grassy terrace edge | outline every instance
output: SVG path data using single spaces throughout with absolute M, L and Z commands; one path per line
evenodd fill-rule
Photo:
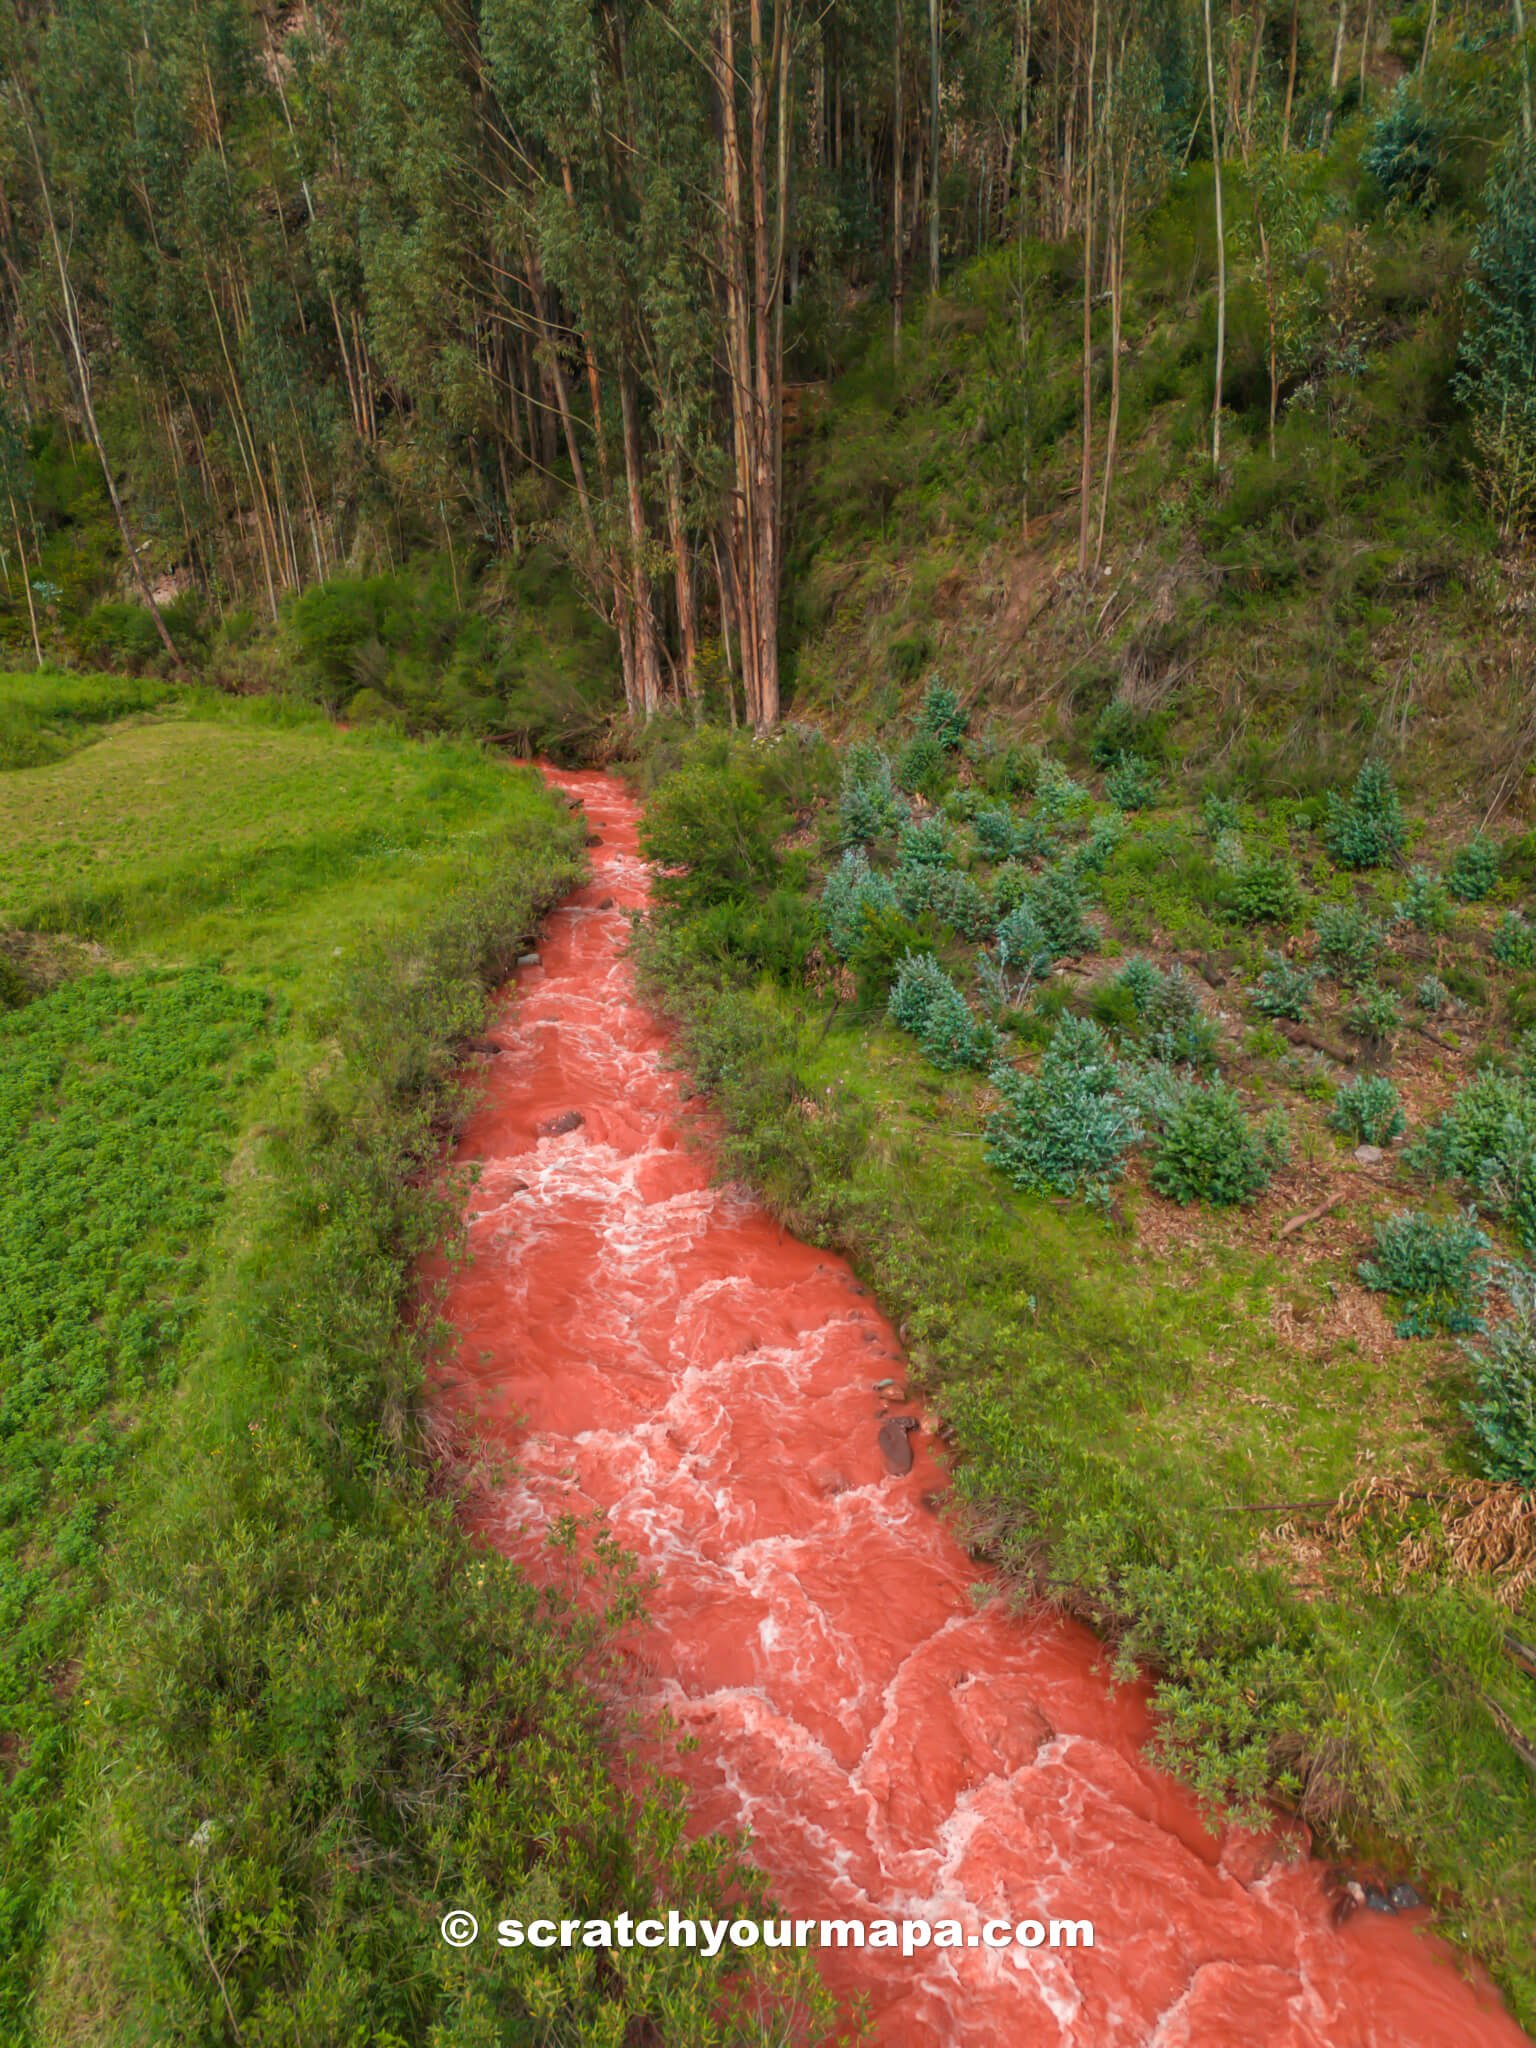
M 317 1038 L 294 1042 L 242 1126 L 178 1378 L 142 1420 L 134 1473 L 113 1514 L 104 1588 L 71 1683 L 71 1759 L 42 1917 L 43 1947 L 20 2040 L 146 2048 L 219 2039 L 257 2048 L 336 2042 L 467 2048 L 557 2030 L 617 2048 L 635 2026 L 667 2022 L 676 2040 L 758 2042 L 772 2023 L 811 2026 L 823 2005 L 804 1967 L 751 1967 L 730 1977 L 687 1953 L 596 1958 L 447 1948 L 437 1929 L 443 1911 L 466 1906 L 486 1923 L 505 1913 L 714 1908 L 723 1894 L 752 1897 L 756 1881 L 730 1842 L 684 1843 L 680 1797 L 631 1768 L 616 1771 L 613 1695 L 604 1678 L 608 1624 L 633 1610 L 622 1568 L 582 1602 L 528 1578 L 466 1537 L 419 1396 L 440 1327 L 420 1287 L 420 1260 L 456 1246 L 465 1182 L 442 1173 L 444 1150 L 475 1092 L 463 1050 L 542 915 L 582 874 L 579 825 L 543 794 L 494 832 L 475 835 L 428 913 L 377 905 L 338 955 Z M 225 968 L 244 986 L 251 966 L 226 951 Z

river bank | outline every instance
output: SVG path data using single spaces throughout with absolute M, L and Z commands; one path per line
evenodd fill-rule
M 477 1529 L 534 1573 L 551 1532 L 593 1515 L 656 1578 L 627 1655 L 644 1724 L 665 1713 L 682 1739 L 663 1745 L 700 1829 L 752 1828 L 754 1854 L 784 1911 L 933 1917 L 1056 1912 L 1094 1920 L 1091 1952 L 930 1955 L 905 1964 L 847 1951 L 822 1960 L 843 2000 L 867 1999 L 882 2048 L 1026 2038 L 1092 2048 L 1149 2041 L 1329 2048 L 1518 2044 L 1520 2032 L 1410 1917 L 1359 1915 L 1337 1927 L 1320 1869 L 1249 1833 L 1211 1834 L 1188 1792 L 1148 1764 L 1146 1689 L 1109 1684 L 1094 1637 L 1056 1616 L 971 1597 L 978 1570 L 934 1510 L 946 1473 L 920 1402 L 895 1410 L 918 1420 L 912 1472 L 892 1473 L 878 1445 L 881 1415 L 907 1376 L 901 1342 L 844 1260 L 795 1240 L 742 1190 L 716 1187 L 659 1020 L 639 1001 L 624 948 L 649 886 L 636 839 L 636 801 L 611 777 L 562 773 L 552 779 L 587 806 L 594 878 L 558 912 L 491 1036 L 485 1099 L 466 1125 L 457 1156 L 480 1170 L 468 1223 L 472 1262 L 453 1275 L 444 1309 L 459 1339 L 439 1385 L 444 1409 L 516 1461 L 515 1476 L 478 1499 Z

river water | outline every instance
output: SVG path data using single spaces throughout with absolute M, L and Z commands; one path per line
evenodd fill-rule
M 922 1429 L 911 1474 L 892 1476 L 877 1444 L 882 1379 L 903 1377 L 900 1342 L 844 1262 L 794 1241 L 742 1192 L 712 1185 L 709 1154 L 693 1143 L 664 1031 L 638 1000 L 624 955 L 628 910 L 647 900 L 635 801 L 618 781 L 597 773 L 553 773 L 550 780 L 588 808 L 594 878 L 551 919 L 537 968 L 521 969 L 490 1034 L 502 1047 L 459 1151 L 482 1168 L 468 1216 L 472 1260 L 453 1274 L 447 1312 L 461 1339 L 437 1398 L 516 1451 L 516 1474 L 476 1512 L 480 1531 L 535 1570 L 553 1517 L 604 1509 L 614 1535 L 658 1576 L 633 1673 L 641 1707 L 665 1710 L 697 1743 L 673 1759 L 703 1827 L 749 1829 L 782 1911 L 813 1916 L 1092 1920 L 1093 1949 L 846 1951 L 819 1958 L 835 1991 L 867 1997 L 879 2048 L 1519 2048 L 1527 2039 L 1416 1919 L 1363 1912 L 1335 1926 L 1319 1865 L 1285 1856 L 1280 1840 L 1208 1832 L 1188 1795 L 1142 1759 L 1150 1722 L 1143 1689 L 1110 1686 L 1092 1636 L 1045 1613 L 1020 1618 L 974 1597 L 979 1571 L 925 1501 L 944 1478 Z

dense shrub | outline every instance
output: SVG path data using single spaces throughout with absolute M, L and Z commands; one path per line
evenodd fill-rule
M 1476 1376 L 1476 1400 L 1463 1408 L 1478 1441 L 1483 1472 L 1496 1481 L 1511 1481 L 1530 1492 L 1536 1492 L 1536 1274 L 1526 1267 L 1505 1263 L 1494 1274 L 1510 1305 L 1509 1317 L 1495 1326 L 1481 1347 L 1464 1346 Z
M 1479 902 L 1486 899 L 1498 882 L 1501 865 L 1501 853 L 1494 841 L 1479 835 L 1460 848 L 1452 859 L 1447 874 L 1448 887 L 1453 895 L 1464 902 Z
M 896 869 L 892 879 L 900 907 L 908 917 L 917 917 L 927 913 L 944 927 L 972 941 L 986 937 L 992 928 L 994 914 L 992 902 L 986 892 L 969 876 L 954 867 L 905 862 Z
M 1104 1034 L 1088 1020 L 1067 1017 L 1059 1025 L 1033 1077 L 1004 1066 L 994 1067 L 991 1078 L 1002 1105 L 986 1120 L 985 1155 L 1020 1191 L 1074 1195 L 1097 1204 L 1107 1200 L 1110 1184 L 1123 1169 L 1124 1155 L 1141 1134 L 1136 1115 L 1120 1089 L 1117 1069 Z
M 1086 807 L 1089 801 L 1088 792 L 1057 762 L 1049 756 L 1042 756 L 1034 785 L 1034 797 L 1040 815 L 1047 823 L 1058 824 Z
M 1064 958 L 1092 950 L 1098 938 L 1087 919 L 1081 886 L 1075 874 L 1065 866 L 1059 864 L 1048 869 L 1030 885 L 1028 900 L 1045 941 L 1056 958 Z
M 1510 910 L 1502 917 L 1492 937 L 1491 950 L 1494 959 L 1504 966 L 1515 968 L 1528 968 L 1536 964 L 1536 930 L 1520 912 Z
M 1416 866 L 1411 873 L 1404 897 L 1396 912 L 1397 917 L 1421 933 L 1442 934 L 1449 926 L 1451 915 L 1450 893 L 1445 881 L 1424 866 Z
M 1162 756 L 1164 750 L 1163 721 L 1155 716 L 1150 717 L 1122 699 L 1113 699 L 1103 710 L 1095 721 L 1090 740 L 1090 757 L 1094 766 L 1102 770 L 1112 769 L 1125 757 L 1138 757 L 1149 762 Z
M 1152 1147 L 1151 1183 L 1157 1191 L 1184 1205 L 1197 1201 L 1220 1207 L 1249 1202 L 1261 1191 L 1285 1156 L 1284 1132 L 1277 1118 L 1257 1126 L 1246 1113 L 1241 1095 L 1227 1083 L 1215 1082 L 1208 1085 L 1188 1084 L 1175 1088 Z
M 1301 1022 L 1317 977 L 1316 970 L 1294 964 L 1278 953 L 1267 952 L 1265 966 L 1256 985 L 1250 992 L 1254 1007 L 1261 1014 L 1272 1018 Z
M 1373 868 L 1392 862 L 1402 850 L 1405 835 L 1401 805 L 1385 765 L 1373 758 L 1362 765 L 1348 800 L 1333 792 L 1329 795 L 1324 837 L 1330 854 L 1339 865 L 1353 869 Z
M 926 865 L 940 867 L 955 865 L 955 849 L 950 833 L 943 819 L 935 815 L 903 825 L 898 843 L 900 865 L 905 868 Z
M 1398 1093 L 1392 1081 L 1384 1074 L 1357 1077 L 1341 1088 L 1327 1120 L 1330 1127 L 1359 1143 L 1384 1146 L 1402 1133 L 1406 1126 Z
M 657 869 L 652 888 L 658 902 L 686 909 L 697 909 L 767 888 L 779 874 L 777 842 L 787 822 L 782 811 L 771 802 L 752 773 L 736 761 L 689 760 L 654 791 L 640 826 L 640 848 Z
M 1139 754 L 1127 753 L 1120 756 L 1106 774 L 1105 788 L 1109 801 L 1122 811 L 1130 813 L 1148 808 L 1156 802 L 1162 784 L 1152 764 Z
M 1208 837 L 1214 842 L 1225 834 L 1241 832 L 1241 808 L 1235 799 L 1211 793 L 1206 796 L 1201 807 L 1202 824 Z
M 1005 805 L 983 805 L 976 810 L 972 823 L 978 849 L 986 859 L 1005 863 L 1021 854 L 1035 850 L 1033 842 L 1037 835 L 1031 834 Z
M 1318 956 L 1337 980 L 1347 985 L 1367 981 L 1375 973 L 1385 947 L 1386 933 L 1380 924 L 1357 906 L 1352 904 L 1320 904 L 1315 917 Z
M 1361 1263 L 1358 1275 L 1369 1289 L 1394 1297 L 1400 1312 L 1394 1331 L 1401 1337 L 1472 1333 L 1482 1328 L 1481 1310 L 1487 1283 L 1491 1241 L 1475 1220 L 1475 1212 L 1469 1211 L 1462 1217 L 1436 1221 L 1422 1212 L 1402 1212 L 1375 1225 L 1375 1258 Z
M 1445 984 L 1436 976 L 1432 974 L 1423 977 L 1415 988 L 1415 1002 L 1426 1015 L 1441 1015 L 1454 1000 Z
M 1212 1063 L 1220 1032 L 1214 1020 L 1204 1014 L 1194 979 L 1177 963 L 1165 973 L 1146 960 L 1137 958 L 1127 963 L 1111 985 L 1127 999 L 1138 1036 L 1151 1058 L 1174 1065 L 1190 1065 L 1203 1068 Z
M 1441 127 L 1406 80 L 1400 81 L 1386 109 L 1373 124 L 1361 156 L 1361 168 L 1376 180 L 1388 198 L 1420 211 L 1428 211 L 1436 202 L 1445 141 Z
M 983 1066 L 992 1054 L 995 1042 L 989 1027 L 978 1026 L 961 992 L 932 954 L 910 954 L 900 963 L 886 1012 L 894 1024 L 916 1038 L 933 1064 L 947 1071 Z
M 918 731 L 907 740 L 898 758 L 894 778 L 901 789 L 911 795 L 920 795 L 932 800 L 941 794 L 950 778 L 949 758 L 946 750 L 932 734 L 926 731 Z
M 1231 915 L 1243 924 L 1273 923 L 1288 924 L 1300 907 L 1300 893 L 1295 876 L 1288 863 L 1278 857 L 1262 857 L 1241 863 L 1232 877 L 1227 899 Z
M 1121 817 L 1112 814 L 1099 820 L 1084 840 L 1070 851 L 1063 862 L 1080 881 L 1101 875 L 1125 837 L 1125 826 Z
M 1346 1013 L 1346 1028 L 1357 1037 L 1376 1044 L 1385 1044 L 1401 1029 L 1402 1015 L 1400 1005 L 1391 991 L 1376 984 L 1368 984 L 1360 990 Z
M 1483 1203 L 1509 1216 L 1525 1244 L 1536 1244 L 1536 1089 L 1523 1079 L 1486 1071 L 1472 1080 L 1456 1096 L 1443 1116 L 1429 1127 L 1407 1157 L 1415 1168 L 1464 1183 Z
M 1011 974 L 1042 980 L 1056 957 L 1032 904 L 1026 899 L 1007 913 L 997 925 L 995 937 L 999 961 Z
M 896 907 L 896 891 L 887 877 L 872 869 L 862 849 L 850 849 L 827 877 L 821 899 L 821 920 L 828 944 L 840 958 L 848 959 L 866 932 L 866 911 Z
M 850 748 L 845 759 L 838 809 L 841 841 L 844 845 L 869 844 L 897 830 L 909 815 L 908 807 L 894 787 L 890 761 L 882 751 L 866 742 Z
M 955 692 L 935 677 L 928 683 L 919 714 L 918 725 L 920 734 L 930 737 L 945 751 L 951 751 L 959 746 L 966 732 L 969 721 Z

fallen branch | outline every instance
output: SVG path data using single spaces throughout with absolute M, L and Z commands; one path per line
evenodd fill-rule
M 1507 1713 L 1488 1697 L 1480 1693 L 1479 1698 L 1496 1726 L 1519 1758 L 1529 1775 L 1536 1781 L 1536 1747 L 1523 1735 Z
M 1277 1020 L 1279 1031 L 1291 1042 L 1322 1053 L 1339 1064 L 1352 1066 L 1357 1063 L 1358 1056 L 1354 1050 L 1340 1046 L 1324 1039 L 1304 1027 L 1286 1020 Z
M 1276 1233 L 1278 1239 L 1283 1240 L 1305 1227 L 1321 1219 L 1341 1206 L 1347 1198 L 1347 1194 L 1342 1193 L 1333 1196 L 1312 1209 L 1293 1216 L 1285 1221 Z

